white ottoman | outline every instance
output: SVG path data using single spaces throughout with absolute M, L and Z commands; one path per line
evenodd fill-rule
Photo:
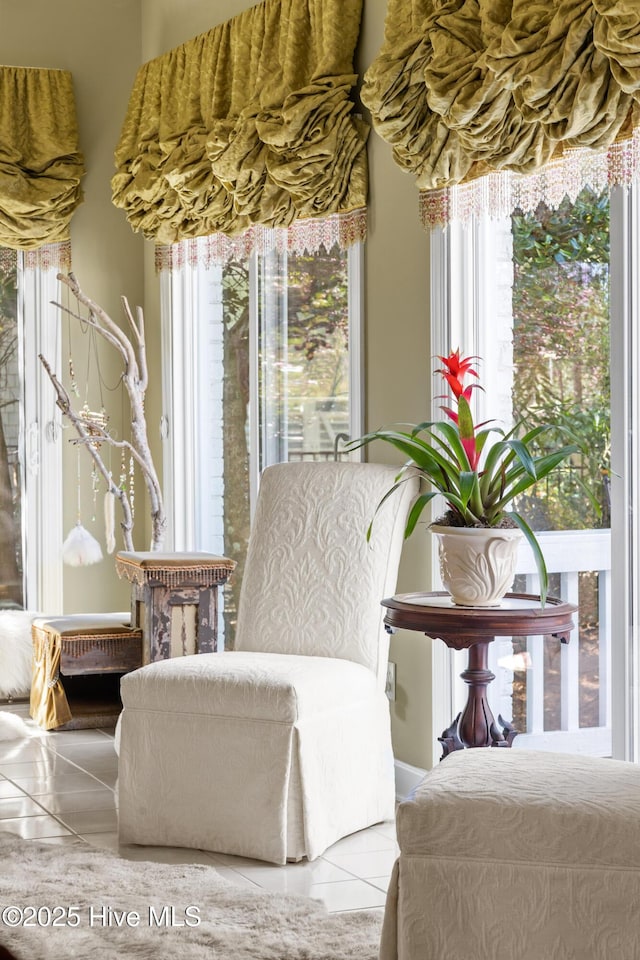
M 426 776 L 412 797 L 399 805 L 397 819 L 400 853 L 387 895 L 380 960 L 579 960 L 638 960 L 640 956 L 640 766 L 612 760 L 523 750 L 477 749 L 454 752 Z

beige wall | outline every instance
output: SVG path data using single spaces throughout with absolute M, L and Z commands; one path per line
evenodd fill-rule
M 134 303 L 143 302 L 149 331 L 158 330 L 158 284 L 153 267 L 153 245 L 132 234 L 121 212 L 111 206 L 109 189 L 113 153 L 137 65 L 242 12 L 248 0 L 113 0 L 105 4 L 96 0 L 32 0 L 27 4 L 10 3 L 10 17 L 4 13 L 7 0 L 3 3 L 0 61 L 33 66 L 59 66 L 74 71 L 82 144 L 87 160 L 86 201 L 73 221 L 74 270 L 88 292 L 117 316 L 119 294 L 126 293 Z M 418 221 L 417 193 L 413 181 L 394 164 L 389 147 L 372 131 L 369 142 L 370 176 L 370 216 L 365 258 L 366 429 L 399 420 L 417 422 L 427 417 L 431 382 L 428 311 L 428 240 Z M 422 768 L 433 764 L 429 693 L 431 685 L 429 642 L 421 635 L 403 631 L 392 638 L 392 659 L 397 663 L 397 697 L 392 718 L 396 757 Z M 65 572 L 65 603 L 67 610 L 113 608 L 115 596 L 127 598 L 127 591 L 119 590 L 108 560 L 94 568 Z M 429 588 L 428 534 L 417 532 L 405 547 L 399 591 Z M 372 61 L 382 41 L 386 0 L 367 0 L 357 66 L 361 73 Z M 150 336 L 149 359 L 156 376 L 149 392 L 147 411 L 153 438 L 161 409 L 159 340 Z M 75 497 L 74 479 L 67 475 L 65 531 L 73 520 Z M 389 459 L 387 449 L 375 450 L 375 458 Z

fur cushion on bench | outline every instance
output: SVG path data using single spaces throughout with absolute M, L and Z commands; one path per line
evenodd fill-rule
M 31 626 L 34 619 L 42 615 L 37 612 L 21 610 L 0 610 L 0 697 L 28 697 L 31 689 L 33 647 L 32 643 Z

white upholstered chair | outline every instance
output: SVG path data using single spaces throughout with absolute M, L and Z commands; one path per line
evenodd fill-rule
M 192 847 L 283 863 L 288 859 L 315 858 L 340 837 L 394 816 L 394 778 L 388 703 L 384 692 L 388 647 L 380 600 L 394 592 L 407 512 L 417 492 L 417 481 L 410 480 L 386 502 L 376 518 L 369 544 L 365 534 L 377 504 L 392 485 L 397 469 L 388 465 L 348 463 L 289 463 L 270 467 L 263 473 L 243 581 L 235 650 L 155 662 L 123 677 L 119 757 L 119 834 L 121 842 Z

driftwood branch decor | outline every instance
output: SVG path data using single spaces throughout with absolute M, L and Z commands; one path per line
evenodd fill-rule
M 121 524 L 125 550 L 133 552 L 133 512 L 128 490 L 115 482 L 100 453 L 100 445 L 105 442 L 132 457 L 142 473 L 149 498 L 151 514 L 151 551 L 162 550 L 166 523 L 161 489 L 149 445 L 144 408 L 144 399 L 148 381 L 143 312 L 139 307 L 134 314 L 124 296 L 120 299 L 132 334 L 129 338 L 104 310 L 83 292 L 73 274 L 58 274 L 58 280 L 67 286 L 79 304 L 89 312 L 86 317 L 57 302 L 53 304 L 65 313 L 92 328 L 120 354 L 123 366 L 122 381 L 129 399 L 131 422 L 131 440 L 116 440 L 101 421 L 88 419 L 84 410 L 82 416 L 74 407 L 70 396 L 44 356 L 38 355 L 56 391 L 58 407 L 74 427 L 78 436 L 73 442 L 84 446 L 93 460 L 95 467 L 105 480 L 108 492 L 120 502 L 123 514 Z

